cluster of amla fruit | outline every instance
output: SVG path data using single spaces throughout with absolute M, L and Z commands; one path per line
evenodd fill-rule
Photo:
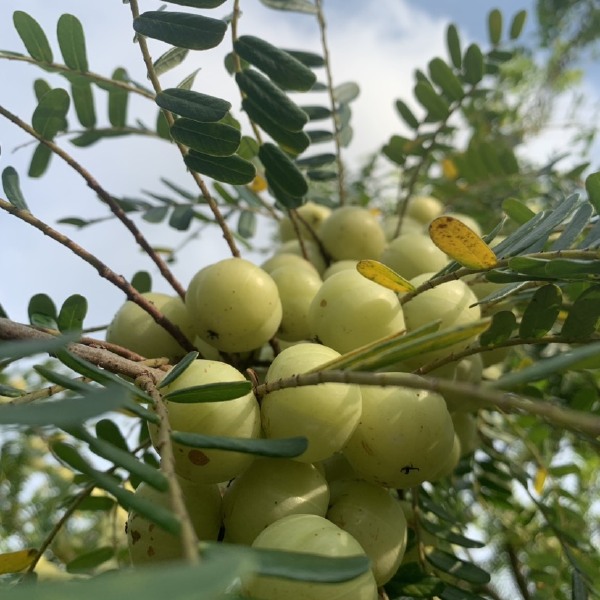
M 433 392 L 397 387 L 362 386 L 345 383 L 324 383 L 269 391 L 258 401 L 252 391 L 233 400 L 196 403 L 165 402 L 171 431 L 240 438 L 285 438 L 303 436 L 309 441 L 306 451 L 294 459 L 258 458 L 246 453 L 196 448 L 173 441 L 176 473 L 198 538 L 336 556 L 367 553 L 373 569 L 358 580 L 336 586 L 335 598 L 376 599 L 378 587 L 388 582 L 402 562 L 406 546 L 407 518 L 395 491 L 437 481 L 452 472 L 461 456 L 473 450 L 476 443 L 475 422 L 471 413 L 449 411 L 462 408 L 459 398 L 447 399 Z M 246 381 L 244 375 L 224 359 L 233 355 L 255 365 L 268 364 L 263 370 L 255 369 L 265 384 L 312 371 L 359 347 L 395 333 L 412 330 L 438 318 L 443 328 L 480 319 L 475 293 L 462 281 L 456 279 L 418 295 L 402 306 L 398 294 L 363 277 L 355 268 L 357 260 L 378 259 L 418 285 L 449 261 L 422 230 L 442 209 L 433 198 L 415 202 L 399 236 L 393 238 L 394 223 L 382 223 L 374 213 L 361 207 L 345 207 L 332 210 L 309 203 L 298 209 L 301 240 L 288 238 L 293 224 L 285 219 L 280 226 L 282 244 L 261 267 L 241 258 L 225 259 L 202 269 L 191 279 L 184 301 L 164 294 L 145 294 L 197 347 L 204 358 L 195 360 L 179 376 L 160 391 L 166 393 L 212 383 Z M 149 357 L 167 356 L 175 360 L 184 353 L 175 340 L 138 306 L 128 301 L 117 313 L 107 332 L 107 340 Z M 181 558 L 181 541 L 134 513 L 129 515 L 127 533 L 133 564 Z M 332 585 L 258 579 L 247 584 L 249 596 L 263 600 L 293 598 L 332 598 Z M 481 361 L 471 360 L 438 375 L 474 381 L 481 377 Z M 158 504 L 169 506 L 168 496 L 142 483 L 135 492 Z M 437 356 L 430 352 L 396 368 L 407 371 Z M 283 349 L 274 356 L 269 341 L 275 338 Z M 157 426 L 150 425 L 150 436 L 157 448 Z

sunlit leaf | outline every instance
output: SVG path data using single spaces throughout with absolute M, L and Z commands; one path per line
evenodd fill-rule
M 2 171 L 2 183 L 4 192 L 9 202 L 17 208 L 21 210 L 29 210 L 26 202 L 21 190 L 19 180 L 19 176 L 16 170 L 13 167 L 9 166 Z
M 22 571 L 31 565 L 33 561 L 36 557 L 38 552 L 36 549 L 30 548 L 31 549 L 20 550 L 12 552 L 8 552 L 0 554 L 0 575 Z
M 157 39 L 175 46 L 195 50 L 205 50 L 213 48 L 219 45 L 223 39 L 228 26 L 225 21 L 195 14 L 166 11 L 146 11 L 133 20 L 133 27 L 136 32 L 151 38 Z
M 540 467 L 536 472 L 534 480 L 534 489 L 538 495 L 542 493 L 548 473 L 544 467 Z
M 368 279 L 386 288 L 398 293 L 414 291 L 415 287 L 407 280 L 402 277 L 391 268 L 378 261 L 370 259 L 363 259 L 358 262 L 356 267 L 359 273 Z
M 22 11 L 15 11 L 13 14 L 13 23 L 30 56 L 36 60 L 41 62 L 50 63 L 54 60 L 51 48 L 47 38 L 42 28 L 36 20 L 28 14 Z
M 429 226 L 429 235 L 436 246 L 463 266 L 474 269 L 484 269 L 493 267 L 497 262 L 494 252 L 479 236 L 460 220 L 449 216 L 442 216 L 433 220 Z

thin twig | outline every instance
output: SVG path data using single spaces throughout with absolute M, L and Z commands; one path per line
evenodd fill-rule
M 179 327 L 166 318 L 156 307 L 153 303 L 149 301 L 141 294 L 122 276 L 118 275 L 104 263 L 95 256 L 66 236 L 35 217 L 28 211 L 19 209 L 7 201 L 0 199 L 0 208 L 33 226 L 40 231 L 66 247 L 97 270 L 101 277 L 108 280 L 125 293 L 128 299 L 134 302 L 142 308 L 160 325 L 187 351 L 195 350 L 193 344 L 188 340 Z
M 85 180 L 87 184 L 110 209 L 113 214 L 123 223 L 133 236 L 136 241 L 157 266 L 161 274 L 181 298 L 185 298 L 185 290 L 175 277 L 165 262 L 149 243 L 136 225 L 125 213 L 115 200 L 96 180 L 92 175 L 69 154 L 51 140 L 44 139 L 39 133 L 13 113 L 0 106 L 0 114 L 9 120 L 46 146 L 55 154 L 61 158 Z
M 521 571 L 521 566 L 515 549 L 508 541 L 504 548 L 508 556 L 512 575 L 519 590 L 524 600 L 532 600 L 528 589 L 526 578 Z
M 232 256 L 237 257 L 241 255 L 234 238 L 217 204 L 201 176 L 194 171 L 190 170 L 190 173 L 213 214 L 222 231 L 223 236 L 229 247 Z M 155 70 L 146 40 L 145 36 L 137 34 L 136 38 L 139 45 L 149 78 L 156 93 L 160 93 L 162 88 Z M 130 0 L 129 2 L 133 19 L 137 18 L 140 14 L 138 0 Z M 172 126 L 174 122 L 174 116 L 168 111 L 163 109 L 163 113 L 169 126 Z M 177 142 L 176 144 L 183 158 L 187 153 L 187 147 Z

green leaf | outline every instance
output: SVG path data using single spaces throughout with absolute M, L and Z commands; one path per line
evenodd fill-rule
M 446 584 L 444 590 L 439 594 L 440 600 L 486 600 L 486 598 L 468 591 L 464 589 L 450 584 Z
M 14 341 L 2 341 L 0 344 L 0 358 L 3 359 L 15 360 L 40 354 L 52 354 L 65 347 L 77 338 L 73 335 L 63 335 L 45 339 L 20 340 Z
M 181 206 L 175 206 L 169 219 L 169 226 L 179 231 L 185 231 L 190 228 L 191 222 L 195 215 L 195 213 L 192 207 L 188 205 Z
M 310 139 L 304 131 L 292 132 L 280 126 L 260 104 L 253 101 L 249 96 L 242 100 L 242 107 L 250 119 L 260 127 L 287 152 L 293 155 L 301 154 L 310 144 Z
M 589 596 L 588 593 L 588 587 L 586 583 L 585 579 L 580 571 L 576 569 L 573 569 L 571 578 L 572 594 L 572 600 L 588 600 Z
M 55 88 L 43 96 L 34 111 L 32 118 L 32 125 L 36 132 L 42 136 L 45 140 L 52 140 L 59 131 L 64 131 L 68 128 L 66 117 L 70 103 L 70 98 L 67 92 L 63 89 L 59 88 Z
M 180 118 L 175 121 L 170 130 L 173 139 L 199 152 L 212 156 L 230 156 L 235 153 L 239 146 L 241 139 L 241 134 L 236 128 L 219 123 L 204 123 L 185 118 Z
M 241 185 L 249 183 L 253 180 L 256 175 L 256 170 L 253 164 L 236 155 L 225 157 L 214 157 L 196 152 L 192 150 L 185 156 L 184 161 L 187 166 L 192 170 L 222 182 L 237 185 Z
M 466 82 L 472 85 L 476 85 L 483 79 L 484 73 L 484 61 L 482 53 L 479 47 L 475 44 L 471 44 L 467 49 L 463 61 L 463 67 L 465 79 Z
M 459 100 L 463 98 L 465 94 L 461 82 L 446 62 L 439 58 L 435 58 L 429 62 L 429 72 L 432 81 L 441 88 L 442 92 L 451 100 Z
M 585 185 L 588 196 L 589 201 L 593 206 L 596 212 L 596 214 L 600 214 L 600 172 L 590 174 L 585 181 Z
M 40 62 L 49 63 L 53 63 L 53 55 L 47 38 L 42 28 L 37 21 L 28 14 L 22 11 L 15 11 L 13 14 L 13 23 L 18 34 L 32 58 Z
M 570 221 L 568 222 L 560 236 L 555 240 L 550 249 L 552 251 L 564 250 L 570 248 L 578 237 L 590 223 L 590 219 L 592 215 L 593 209 L 591 204 L 586 202 L 578 208 Z
M 459 70 L 462 66 L 462 54 L 459 34 L 457 28 L 454 24 L 450 24 L 447 29 L 446 40 L 449 53 L 453 66 Z
M 115 553 L 115 548 L 108 546 L 103 546 L 86 553 L 80 555 L 66 564 L 66 571 L 69 573 L 85 573 L 93 570 L 114 557 Z
M 305 178 L 293 162 L 274 144 L 268 142 L 262 144 L 259 150 L 259 157 L 265 168 L 265 175 L 269 185 L 273 185 L 280 186 L 284 192 L 294 197 L 303 197 L 308 191 L 308 185 Z
M 252 384 L 248 381 L 237 381 L 235 382 L 220 382 L 194 386 L 169 392 L 164 395 L 164 399 L 170 402 L 188 404 L 218 402 L 231 400 L 239 398 L 248 394 L 252 391 Z
M 88 305 L 86 298 L 77 294 L 70 296 L 66 299 L 61 307 L 57 320 L 58 328 L 61 332 L 76 331 L 81 332 L 84 319 L 87 313 Z
M 116 87 L 111 87 L 108 92 L 108 114 L 110 123 L 115 127 L 120 128 L 125 127 L 127 118 L 127 109 L 129 96 L 127 91 Z M 123 82 L 128 82 L 129 80 L 126 70 L 122 68 L 116 68 L 112 75 L 112 80 Z
M 419 503 L 422 509 L 426 511 L 434 514 L 442 520 L 447 522 L 452 525 L 456 525 L 456 518 L 448 512 L 441 506 L 438 503 L 431 500 L 427 496 L 423 496 L 419 498 Z
M 543 278 L 547 275 L 545 269 L 549 261 L 548 259 L 536 258 L 525 256 L 518 256 L 513 258 L 509 259 L 508 264 L 513 271 L 526 274 L 532 278 L 539 277 Z
M 587 289 L 579 295 L 571 307 L 561 330 L 561 335 L 571 338 L 578 339 L 587 339 L 597 330 L 600 317 L 600 285 L 596 285 Z
M 160 56 L 154 63 L 153 67 L 156 75 L 159 76 L 165 73 L 181 64 L 188 54 L 189 52 L 188 48 L 173 47 Z
M 514 198 L 507 198 L 502 203 L 502 209 L 506 214 L 510 218 L 520 225 L 525 223 L 535 216 L 535 213 L 522 202 Z
M 480 342 L 481 346 L 488 346 L 501 343 L 509 339 L 513 331 L 516 327 L 516 317 L 510 310 L 507 310 L 497 312 L 492 315 L 492 320 L 490 326 L 480 337 Z
M 107 419 L 102 419 L 96 423 L 95 428 L 97 438 L 101 439 L 124 451 L 129 452 L 128 444 L 115 422 L 106 418 Z
M 499 9 L 494 9 L 489 12 L 488 18 L 488 33 L 490 41 L 493 46 L 497 46 L 501 42 L 503 23 L 503 16 Z
M 59 46 L 65 63 L 70 69 L 77 71 L 84 72 L 88 72 L 88 65 L 86 53 L 86 46 L 83 28 L 79 20 L 74 15 L 68 14 L 62 14 L 58 20 L 57 29 L 57 34 Z
M 96 123 L 96 115 L 94 105 L 94 98 L 91 84 L 87 81 L 83 79 L 77 79 L 72 82 L 71 89 L 71 94 L 78 119 L 82 126 L 86 128 L 94 127 Z
M 441 121 L 447 118 L 450 111 L 448 103 L 438 94 L 430 84 L 423 82 L 418 82 L 414 89 L 414 94 L 419 102 L 427 111 L 429 116 L 437 121 Z
M 419 128 L 419 121 L 415 116 L 406 103 L 401 100 L 396 100 L 395 105 L 398 112 L 401 117 L 410 128 L 415 129 Z
M 337 105 L 348 104 L 354 100 L 358 97 L 360 93 L 360 89 L 357 83 L 351 81 L 349 82 L 345 82 L 336 86 L 333 91 L 334 99 Z
M 301 159 L 297 159 L 295 162 L 298 167 L 305 168 L 315 168 L 324 166 L 332 164 L 336 161 L 336 155 L 332 153 L 325 153 L 306 157 Z
M 239 215 L 237 227 L 237 231 L 240 236 L 245 239 L 251 239 L 255 235 L 256 231 L 256 213 L 246 210 L 242 210 Z
M 197 434 L 185 432 L 173 431 L 171 435 L 172 440 L 186 446 L 205 449 L 215 449 L 239 452 L 268 457 L 291 458 L 299 456 L 305 452 L 308 446 L 307 438 L 301 437 L 274 439 L 244 438 L 237 438 Z
M 333 131 L 321 130 L 311 130 L 306 132 L 309 138 L 311 144 L 321 143 L 333 141 L 335 137 Z
M 193 85 L 195 78 L 197 74 L 200 70 L 200 68 L 196 69 L 182 80 L 176 87 L 180 89 L 190 90 Z
M 242 35 L 234 43 L 234 50 L 240 57 L 263 72 L 275 83 L 283 89 L 302 91 L 310 90 L 316 80 L 315 74 L 301 62 L 286 51 L 274 46 L 262 39 L 251 35 Z
M 524 311 L 519 328 L 519 336 L 526 338 L 533 337 L 535 338 L 544 336 L 552 327 L 561 310 L 562 302 L 562 294 L 559 287 L 552 284 L 548 284 L 538 289 Z
M 201 542 L 201 553 L 208 558 L 224 556 L 230 553 L 238 553 L 242 556 L 248 555 L 257 561 L 257 574 L 268 577 L 277 577 L 297 581 L 304 581 L 318 583 L 337 583 L 351 580 L 365 573 L 370 567 L 369 559 L 365 556 L 359 556 L 335 557 L 297 552 L 291 552 L 261 548 L 245 547 L 241 545 L 230 545 L 226 543 L 208 542 Z
M 112 386 L 92 392 L 87 392 L 84 397 L 80 397 L 40 402 L 33 404 L 11 405 L 0 405 L 0 424 L 15 424 L 40 427 L 52 425 L 61 428 L 68 428 L 79 424 L 105 413 L 118 410 L 126 406 L 127 392 L 117 386 Z
M 174 4 L 196 8 L 207 9 L 217 8 L 227 0 L 165 0 L 168 2 Z
M 254 69 L 249 69 L 236 73 L 235 78 L 239 87 L 252 101 L 260 106 L 263 111 L 267 112 L 272 120 L 285 129 L 292 132 L 300 132 L 308 120 L 308 115 L 271 81 Z
M 285 11 L 297 12 L 309 14 L 317 14 L 317 9 L 313 3 L 309 0 L 260 0 L 262 4 L 270 8 Z
M 421 519 L 420 524 L 423 528 L 434 535 L 439 539 L 466 548 L 481 548 L 485 547 L 485 543 L 474 539 L 468 538 L 453 531 L 448 527 L 434 523 L 426 519 Z
M 66 389 L 77 391 L 83 394 L 86 392 L 93 391 L 98 388 L 83 382 L 79 379 L 73 379 L 61 373 L 55 372 L 40 365 L 36 365 L 32 368 L 48 381 L 56 385 L 62 386 Z
M 227 28 L 227 23 L 223 20 L 206 17 L 194 14 L 168 11 L 146 11 L 133 20 L 133 27 L 136 32 L 142 35 L 165 42 L 174 46 L 196 50 L 205 50 L 213 48 L 219 45 L 223 39 Z
M 176 379 L 196 360 L 199 355 L 199 351 L 191 351 L 178 362 L 157 385 L 157 389 L 161 389 L 166 386 L 172 383 Z
M 553 259 L 548 261 L 545 267 L 546 274 L 551 277 L 569 280 L 582 278 L 597 279 L 596 275 L 600 274 L 600 260 L 557 259 Z
M 178 115 L 202 122 L 213 122 L 220 121 L 233 106 L 227 101 L 219 98 L 180 88 L 170 88 L 164 90 L 157 95 L 155 100 L 158 106 L 162 108 Z
M 455 556 L 441 550 L 435 549 L 426 555 L 427 561 L 431 563 L 436 568 L 461 580 L 476 584 L 483 585 L 487 584 L 491 580 L 489 573 L 473 564 L 469 562 L 461 560 Z
M 48 328 L 56 329 L 57 313 L 56 307 L 52 299 L 46 294 L 41 293 L 33 295 L 28 304 L 28 312 L 29 322 L 33 325 Z
M 522 384 L 540 380 L 551 375 L 564 370 L 579 362 L 589 358 L 596 358 L 600 356 L 600 343 L 596 342 L 585 345 L 549 358 L 540 360 L 530 366 L 519 371 L 508 373 L 497 380 L 488 383 L 492 388 L 509 389 Z
M 131 281 L 131 285 L 141 294 L 151 291 L 152 287 L 152 279 L 150 274 L 146 271 L 137 271 L 134 275 Z
M 34 92 L 38 103 L 42 96 L 53 88 L 43 79 L 37 78 L 34 83 Z
M 29 209 L 20 188 L 19 177 L 18 172 L 11 166 L 7 166 L 2 173 L 2 183 L 4 192 L 9 202 L 19 209 L 28 211 Z
M 527 16 L 527 10 L 521 10 L 515 14 L 512 20 L 510 27 L 509 36 L 511 40 L 514 40 L 521 36 L 526 20 Z
M 149 209 L 142 214 L 142 218 L 146 221 L 152 223 L 159 223 L 163 221 L 167 215 L 169 211 L 169 206 L 157 206 Z

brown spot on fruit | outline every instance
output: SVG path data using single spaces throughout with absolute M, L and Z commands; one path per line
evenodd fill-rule
M 139 531 L 133 529 L 131 533 L 132 545 L 134 545 L 141 539 L 141 535 Z
M 149 546 L 147 550 L 147 554 L 150 558 L 151 557 L 155 555 L 155 551 L 153 547 L 154 546 Z
M 322 299 L 320 302 L 320 307 L 324 307 L 323 308 L 327 306 L 327 301 L 326 299 Z
M 362 441 L 361 444 L 362 447 L 368 455 L 373 455 L 373 452 L 369 445 L 366 442 Z
M 210 462 L 210 460 L 205 453 L 197 449 L 193 449 L 188 452 L 188 457 L 190 461 L 195 465 L 204 466 Z

